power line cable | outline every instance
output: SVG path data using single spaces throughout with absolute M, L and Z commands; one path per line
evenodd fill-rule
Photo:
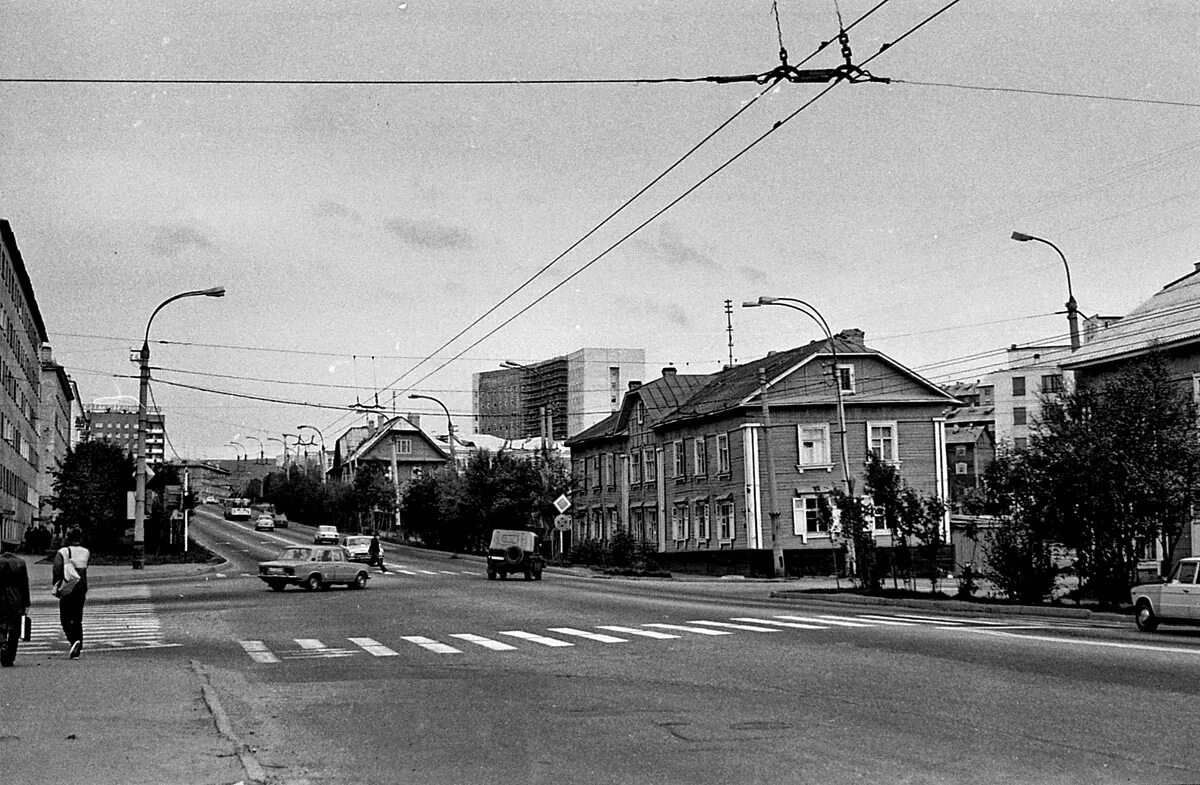
M 892 79 L 891 83 L 919 86 L 948 88 L 973 91 L 1023 94 L 1129 103 L 1169 106 L 1191 108 L 1200 108 L 1200 102 L 1195 102 L 1081 93 L 1020 88 L 961 84 L 941 82 L 931 82 L 903 79 Z

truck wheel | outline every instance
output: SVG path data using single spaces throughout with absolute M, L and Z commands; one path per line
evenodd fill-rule
M 1154 613 L 1149 602 L 1143 600 L 1139 602 L 1135 610 L 1135 622 L 1138 629 L 1142 631 L 1151 632 L 1158 628 L 1159 620 Z

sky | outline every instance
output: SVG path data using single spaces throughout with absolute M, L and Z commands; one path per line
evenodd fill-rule
M 128 360 L 157 304 L 180 292 L 225 286 L 225 298 L 187 298 L 163 308 L 150 326 L 154 402 L 166 413 L 172 458 L 228 458 L 264 439 L 268 455 L 302 422 L 320 429 L 328 443 L 361 418 L 347 407 L 364 402 L 421 414 L 429 432 L 446 432 L 440 407 L 407 395 L 432 395 L 447 405 L 460 432 L 470 431 L 472 373 L 595 347 L 644 348 L 650 380 L 669 364 L 683 373 L 715 373 L 730 359 L 725 300 L 733 301 L 733 357 L 738 363 L 820 338 L 816 324 L 788 308 L 741 308 L 761 295 L 798 297 L 813 304 L 836 330 L 862 328 L 867 344 L 935 381 L 970 380 L 1002 367 L 1009 344 L 1066 341 L 1066 274 L 1052 247 L 1010 240 L 1013 229 L 1051 240 L 1065 254 L 1082 314 L 1122 315 L 1200 262 L 1200 3 L 1085 0 L 961 0 L 906 37 L 950 0 L 889 0 L 848 32 L 855 63 L 892 83 L 778 84 L 735 83 L 445 84 L 450 81 L 655 79 L 768 72 L 778 64 L 781 39 L 794 66 L 838 33 L 838 11 L 849 26 L 879 0 L 492 2 L 485 0 L 338 3 L 18 0 L 0 10 L 0 215 L 11 223 L 58 361 L 78 384 L 83 401 L 137 401 L 137 367 Z M 604 226 L 577 242 L 698 144 L 697 150 Z M 842 61 L 836 42 L 802 67 L 831 69 Z

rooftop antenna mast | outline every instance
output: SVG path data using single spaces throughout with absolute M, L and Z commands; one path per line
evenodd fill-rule
M 732 319 L 731 317 L 733 308 L 731 299 L 725 299 L 725 313 L 727 318 L 728 354 L 728 367 L 733 367 L 734 363 L 733 350 L 733 336 Z

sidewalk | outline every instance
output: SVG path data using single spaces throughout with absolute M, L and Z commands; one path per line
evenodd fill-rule
M 80 660 L 67 660 L 65 637 L 61 652 L 30 651 L 20 644 L 15 667 L 0 669 L 0 779 L 7 785 L 39 785 L 43 783 L 79 781 L 97 785 L 227 785 L 250 781 L 247 771 L 260 775 L 229 727 L 221 727 L 224 714 L 202 665 L 179 658 L 90 656 L 86 646 L 87 613 L 85 609 L 85 650 Z M 154 565 L 135 571 L 129 565 L 89 567 L 89 587 L 101 595 L 108 588 L 146 583 L 213 570 L 220 565 Z M 29 571 L 33 604 L 43 610 L 56 602 L 49 592 L 51 565 L 41 556 L 24 555 Z

